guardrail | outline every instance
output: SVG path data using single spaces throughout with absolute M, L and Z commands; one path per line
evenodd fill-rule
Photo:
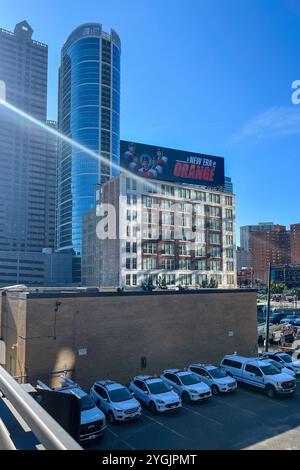
M 46 450 L 82 450 L 81 446 L 37 403 L 13 378 L 4 368 L 0 366 L 0 390 L 9 401 L 17 412 L 20 414 L 33 433 Z M 13 449 L 13 443 L 2 421 L 0 419 L 0 448 Z

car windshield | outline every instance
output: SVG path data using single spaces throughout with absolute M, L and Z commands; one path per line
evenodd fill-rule
M 284 366 L 284 365 L 273 360 L 268 361 L 270 362 L 270 364 L 276 367 L 281 370 Z
M 260 368 L 264 374 L 265 375 L 275 375 L 279 373 L 280 373 L 280 371 L 278 367 L 271 364 L 266 366 L 261 366 Z
M 93 401 L 90 397 L 89 395 L 84 395 L 86 396 L 81 397 L 80 401 L 81 407 L 81 411 L 89 410 L 95 407 L 95 405 Z
M 287 354 L 283 354 L 280 356 L 278 356 L 284 360 L 284 362 L 289 363 L 293 362 L 292 361 L 292 357 Z
M 229 375 L 221 368 L 213 368 L 215 369 L 210 369 L 209 372 L 213 378 L 217 378 L 215 379 L 227 377 Z
M 126 401 L 132 398 L 132 396 L 129 391 L 126 387 L 122 387 L 114 390 L 110 390 L 109 393 L 109 395 L 111 402 L 119 402 Z
M 158 381 L 154 382 L 147 382 L 147 385 L 151 394 L 158 394 L 167 392 L 171 390 L 171 388 L 166 385 L 163 381 Z
M 190 373 L 192 374 L 185 374 L 180 376 L 180 379 L 184 385 L 191 385 L 196 384 L 201 382 L 201 379 L 196 376 L 197 375 Z

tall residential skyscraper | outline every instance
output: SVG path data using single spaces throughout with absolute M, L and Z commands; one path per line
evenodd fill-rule
M 102 25 L 98 23 L 88 23 L 80 26 L 71 33 L 62 49 L 61 62 L 59 73 L 59 104 L 58 115 L 59 131 L 97 153 L 101 154 L 106 160 L 119 164 L 120 127 L 120 61 L 121 47 L 120 38 L 113 29 L 109 34 L 102 31 Z M 73 270 L 73 282 L 80 282 L 81 276 L 81 263 L 83 216 L 94 207 L 96 184 L 105 182 L 112 176 L 116 176 L 119 171 L 111 170 L 110 166 L 67 144 L 59 143 L 56 246 L 59 251 L 72 250 L 74 255 Z
M 56 163 L 55 138 L 49 137 L 46 132 L 37 127 L 0 105 L 0 251 L 12 252 L 41 252 L 44 247 L 54 247 L 54 214 L 55 171 Z M 47 80 L 48 46 L 32 39 L 33 30 L 25 20 L 15 26 L 14 33 L 0 28 L 0 80 L 5 81 L 7 101 L 46 124 L 47 102 Z M 50 146 L 52 150 L 48 153 Z

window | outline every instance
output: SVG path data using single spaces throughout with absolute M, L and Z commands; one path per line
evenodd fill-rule
M 195 256 L 197 256 L 204 257 L 206 254 L 206 250 L 204 246 L 196 246 L 195 249 Z
M 209 196 L 209 202 L 213 203 L 220 204 L 220 196 L 221 195 L 217 194 L 210 193 Z
M 126 242 L 126 253 L 130 253 L 131 249 L 131 245 L 130 242 Z
M 209 234 L 209 243 L 214 244 L 220 244 L 221 241 L 220 234 L 216 234 L 213 233 Z
M 167 225 L 174 225 L 174 214 L 162 213 L 162 224 Z
M 131 269 L 131 258 L 126 258 L 126 269 Z
M 132 251 L 133 253 L 137 253 L 137 243 L 135 242 L 133 242 L 132 247 Z
M 221 222 L 220 220 L 212 219 L 213 220 L 208 220 L 207 225 L 209 229 L 218 231 L 221 230 Z
M 135 286 L 137 285 L 137 275 L 135 274 L 133 274 L 132 279 L 132 285 Z
M 191 261 L 189 260 L 184 259 L 180 259 L 178 263 L 179 263 L 179 269 L 184 270 L 190 270 L 191 268 Z
M 197 270 L 206 270 L 206 261 L 204 260 L 197 260 L 199 261 L 195 261 L 194 265 L 194 269 Z
M 229 271 L 234 271 L 234 263 L 231 261 L 227 261 L 226 264 L 226 270 Z
M 211 261 L 210 262 L 210 270 L 215 271 L 219 271 L 223 268 L 221 268 L 221 264 L 220 261 L 213 260 Z
M 229 258 L 233 258 L 233 249 L 231 248 L 226 248 L 226 257 Z
M 161 208 L 164 210 L 170 210 L 172 207 L 173 202 L 170 200 L 162 199 L 161 202 Z
M 136 180 L 132 180 L 132 190 L 136 191 L 135 190 L 137 189 L 137 185 Z
M 227 284 L 229 285 L 233 285 L 234 283 L 234 275 L 227 275 Z
M 131 276 L 127 274 L 126 277 L 126 285 L 129 286 L 131 285 Z
M 206 193 L 202 191 L 197 191 L 195 192 L 196 200 L 205 201 L 206 201 Z
M 153 243 L 145 243 L 143 246 L 143 253 L 146 254 L 156 254 L 157 252 L 157 245 Z
M 126 214 L 127 221 L 131 221 L 131 211 L 129 210 L 127 210 L 127 216 Z
M 241 369 L 242 365 L 240 362 L 233 360 L 228 359 L 224 359 L 222 364 L 233 368 L 240 369 Z
M 230 196 L 225 196 L 225 204 L 229 206 L 232 206 L 233 200 L 234 199 Z
M 215 217 L 220 217 L 221 215 L 221 209 L 220 207 L 208 206 L 206 208 L 206 213 L 207 211 L 208 215 Z
M 231 235 L 226 235 L 226 239 L 224 240 L 226 240 L 226 244 L 229 245 L 233 245 L 233 236 Z
M 228 231 L 232 232 L 233 230 L 233 223 L 230 221 L 226 221 L 225 227 L 226 231 Z
M 174 246 L 175 245 L 171 244 L 164 243 L 161 248 L 161 254 L 172 255 L 174 255 L 175 251 Z
M 147 258 L 143 259 L 143 269 L 149 270 L 156 269 L 157 267 L 157 259 L 155 258 Z
M 178 191 L 178 195 L 180 198 L 189 199 L 191 198 L 191 193 L 189 189 L 187 189 L 179 188 Z
M 179 255 L 185 256 L 189 256 L 191 253 L 191 247 L 188 245 L 180 245 L 179 248 Z
M 225 215 L 226 219 L 232 219 L 233 217 L 233 213 L 232 209 L 225 209 Z
M 162 280 L 164 280 L 167 286 L 168 285 L 175 285 L 175 274 L 166 274 L 162 275 Z
M 187 285 L 192 285 L 192 276 L 187 274 L 183 274 L 185 275 L 180 275 L 179 280 L 180 284 Z
M 245 367 L 245 371 L 250 372 L 248 373 L 252 373 L 256 376 L 262 376 L 262 373 L 259 368 L 250 364 L 247 364 Z
M 134 385 L 143 391 L 147 391 L 148 390 L 146 384 L 145 385 L 142 381 L 138 380 L 135 380 L 134 383 Z
M 163 259 L 161 262 L 162 269 L 169 270 L 174 270 L 175 268 L 175 263 L 174 259 Z
M 126 190 L 130 190 L 131 188 L 131 179 L 130 178 L 126 178 Z
M 132 258 L 132 269 L 137 269 L 137 258 Z

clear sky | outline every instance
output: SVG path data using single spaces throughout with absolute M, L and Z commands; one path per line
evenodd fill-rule
M 299 189 L 300 185 L 300 107 L 291 103 L 291 83 L 300 77 L 300 0 L 50 0 L 0 0 L 0 26 L 11 31 L 17 22 L 26 19 L 34 30 L 34 38 L 49 44 L 49 95 L 48 118 L 57 119 L 57 74 L 62 44 L 73 29 L 83 22 L 101 22 L 105 31 L 115 29 L 122 39 L 121 122 L 121 137 L 125 139 L 198 152 L 224 156 L 226 174 L 232 177 L 237 198 L 237 225 L 251 224 L 261 221 L 271 221 L 288 225 L 300 221 Z

